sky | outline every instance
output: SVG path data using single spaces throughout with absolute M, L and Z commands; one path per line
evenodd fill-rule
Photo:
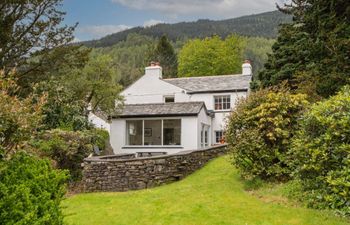
M 79 23 L 75 33 L 76 41 L 81 41 L 95 39 L 133 27 L 138 26 L 151 26 L 160 23 L 173 23 L 185 21 L 195 21 L 199 19 L 207 19 L 218 20 L 225 19 L 271 11 L 276 9 L 275 3 L 280 3 L 284 0 L 63 0 L 63 10 L 68 13 L 65 17 L 65 24 L 71 25 Z

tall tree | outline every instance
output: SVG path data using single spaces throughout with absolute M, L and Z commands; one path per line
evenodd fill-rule
M 199 76 L 220 75 L 238 73 L 241 71 L 241 64 L 243 60 L 243 51 L 245 44 L 244 38 L 232 35 L 223 40 L 218 36 L 214 36 L 210 38 L 206 38 L 202 40 L 198 39 L 190 40 L 184 45 L 179 54 L 179 65 L 178 72 L 179 76 L 189 77 L 192 76 Z
M 90 105 L 93 111 L 101 110 L 109 114 L 115 113 L 115 108 L 116 100 L 122 100 L 119 94 L 122 88 L 117 82 L 117 76 L 115 66 L 113 62 L 111 57 L 107 55 L 91 55 L 90 59 L 83 69 L 76 69 L 69 72 L 66 76 L 61 79 L 62 83 L 64 83 L 66 88 L 72 91 L 76 97 L 76 98 L 84 101 L 86 106 Z
M 70 27 L 66 25 L 62 26 L 64 12 L 59 9 L 63 0 L 30 0 L 26 1 L 20 0 L 4 0 L 0 2 L 0 69 L 4 69 L 7 73 L 14 67 L 21 67 L 31 55 L 41 55 L 47 53 L 54 48 L 68 43 L 73 40 L 73 33 L 75 26 Z M 30 68 L 22 67 L 23 70 L 27 70 Z
M 291 4 L 287 5 L 279 10 L 293 15 L 293 24 L 283 25 L 280 31 L 278 39 L 276 43 L 273 47 L 273 52 L 270 56 L 265 70 L 259 74 L 259 78 L 263 87 L 279 84 L 283 80 L 287 80 L 291 87 L 304 89 L 304 83 L 314 83 L 315 91 L 320 96 L 326 97 L 335 93 L 344 85 L 350 83 L 349 75 L 350 71 L 350 2 L 346 0 L 293 0 Z
M 167 36 L 163 35 L 159 40 L 157 44 L 153 50 L 152 49 L 147 60 L 150 61 L 159 61 L 163 69 L 163 77 L 166 78 L 170 78 L 177 77 L 177 68 L 178 64 L 177 60 L 177 56 L 172 45 L 168 39 Z

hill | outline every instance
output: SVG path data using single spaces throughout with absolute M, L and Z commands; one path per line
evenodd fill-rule
M 273 11 L 254 15 L 245 16 L 237 18 L 217 21 L 207 20 L 199 20 L 195 22 L 184 22 L 173 24 L 160 24 L 149 27 L 137 27 L 109 35 L 98 40 L 93 40 L 84 42 L 80 42 L 84 45 L 90 47 L 108 47 L 118 43 L 127 39 L 128 35 L 134 33 L 155 38 L 159 38 L 161 35 L 166 34 L 170 40 L 174 41 L 179 40 L 195 38 L 202 38 L 211 36 L 216 34 L 224 38 L 229 35 L 234 33 L 245 36 L 255 37 L 276 38 L 279 24 L 291 21 L 291 16 L 282 13 L 278 11 Z

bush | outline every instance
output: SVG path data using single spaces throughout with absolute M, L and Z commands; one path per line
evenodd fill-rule
M 228 124 L 226 137 L 232 153 L 232 159 L 233 163 L 241 172 L 244 177 L 250 179 L 255 177 L 259 177 L 263 179 L 274 179 L 283 180 L 289 178 L 291 171 L 287 164 L 288 158 L 287 153 L 290 146 L 290 139 L 294 134 L 296 129 L 297 119 L 307 104 L 306 95 L 300 94 L 292 94 L 287 90 L 282 89 L 277 92 L 273 90 L 263 90 L 252 93 L 247 99 L 242 99 L 237 103 L 236 108 L 231 115 Z
M 300 122 L 300 130 L 293 140 L 293 147 L 291 151 L 294 159 L 292 166 L 296 167 L 296 176 L 300 181 L 304 191 L 308 197 L 308 205 L 315 208 L 326 208 L 339 210 L 346 214 L 350 214 L 350 87 L 346 87 L 343 91 L 328 100 L 313 105 L 311 109 L 305 114 Z
M 0 70 L 0 159 L 10 157 L 18 149 L 22 148 L 26 143 L 29 140 L 36 134 L 37 128 L 41 126 L 40 122 L 42 118 L 41 109 L 42 106 L 45 102 L 45 96 L 40 97 L 32 95 L 24 99 L 21 99 L 12 94 L 19 90 L 16 81 L 13 77 L 15 76 L 14 72 L 10 74 L 10 78 L 4 78 L 4 72 Z
M 56 129 L 55 130 L 47 131 L 42 134 L 39 140 L 32 143 L 34 148 L 38 148 L 44 155 L 49 157 L 55 161 L 58 168 L 62 169 L 66 169 L 70 171 L 71 179 L 75 181 L 80 179 L 82 170 L 81 164 L 84 158 L 88 157 L 91 153 L 92 155 L 94 146 L 98 146 L 100 150 L 104 150 L 106 146 L 106 140 L 108 140 L 108 132 L 103 130 L 97 129 L 88 130 L 82 131 L 67 131 Z
M 23 153 L 17 153 L 11 160 L 5 161 L 0 161 L 0 218 L 1 224 L 9 225 L 12 224 L 63 224 L 63 216 L 60 207 L 60 203 L 65 193 L 65 182 L 67 177 L 64 171 L 53 170 L 48 160 L 41 160 L 27 155 Z

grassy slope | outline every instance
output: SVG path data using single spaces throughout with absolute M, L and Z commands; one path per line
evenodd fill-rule
M 238 175 L 224 156 L 209 163 L 206 167 L 185 179 L 179 182 L 152 189 L 123 193 L 98 193 L 77 195 L 64 201 L 66 220 L 70 224 L 92 224 L 97 225 L 128 224 L 174 224 L 178 225 L 205 224 L 264 225 L 274 224 L 279 225 L 295 224 L 306 225 L 340 225 L 348 223 L 325 212 L 283 205 L 283 203 L 269 203 L 244 191 Z

